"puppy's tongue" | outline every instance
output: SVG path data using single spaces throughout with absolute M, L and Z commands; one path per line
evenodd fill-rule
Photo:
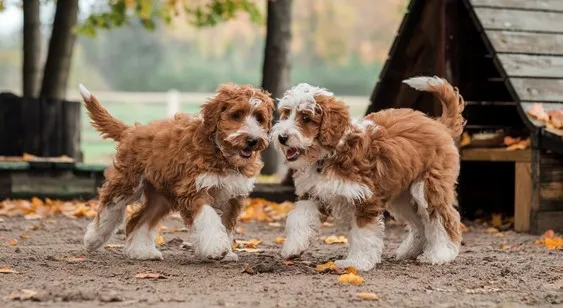
M 286 158 L 288 159 L 292 159 L 297 156 L 298 152 L 299 151 L 295 148 L 289 148 L 286 153 Z
M 240 152 L 241 156 L 246 157 L 244 158 L 248 158 L 252 156 L 252 151 L 248 149 L 242 149 Z

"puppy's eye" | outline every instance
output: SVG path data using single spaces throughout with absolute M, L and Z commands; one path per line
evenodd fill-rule
M 309 123 L 311 121 L 310 117 L 306 115 L 302 115 L 302 119 L 304 123 Z
M 240 120 L 242 116 L 242 112 L 240 111 L 236 111 L 232 113 L 231 114 L 231 118 L 234 120 Z
M 256 121 L 260 124 L 262 125 L 263 123 L 264 125 L 265 119 L 262 115 L 258 114 L 257 116 L 256 114 Z

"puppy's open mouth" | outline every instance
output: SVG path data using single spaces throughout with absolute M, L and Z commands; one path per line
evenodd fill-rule
M 246 148 L 239 151 L 241 152 L 239 153 L 241 157 L 246 158 L 251 158 L 253 153 L 252 150 Z
M 295 161 L 299 158 L 302 153 L 302 150 L 297 148 L 289 147 L 285 152 L 286 159 L 291 162 L 291 161 Z

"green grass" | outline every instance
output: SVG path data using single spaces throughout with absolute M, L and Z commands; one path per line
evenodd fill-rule
M 111 140 L 102 140 L 89 122 L 85 109 L 83 107 L 82 116 L 81 148 L 84 154 L 84 162 L 87 164 L 110 164 L 112 157 L 115 151 L 115 143 Z M 104 103 L 104 105 L 112 115 L 129 125 L 137 122 L 145 124 L 151 121 L 166 117 L 166 104 L 147 104 L 137 105 L 118 103 Z M 197 113 L 200 106 L 192 104 L 182 104 L 181 112 L 192 113 Z M 352 116 L 362 116 L 365 111 L 363 107 L 355 107 L 350 109 Z

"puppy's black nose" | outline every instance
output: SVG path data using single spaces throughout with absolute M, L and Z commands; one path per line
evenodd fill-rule
M 289 136 L 281 134 L 279 135 L 278 136 L 278 141 L 281 143 L 279 144 L 285 145 L 287 143 L 288 137 Z
M 246 142 L 248 147 L 253 147 L 257 145 L 258 141 L 258 139 L 257 138 L 248 136 L 247 138 L 246 136 Z

